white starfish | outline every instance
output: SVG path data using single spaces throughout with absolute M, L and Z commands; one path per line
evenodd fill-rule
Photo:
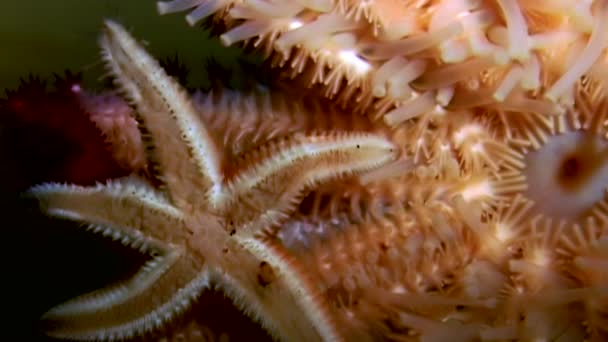
M 186 94 L 121 26 L 106 20 L 101 43 L 107 65 L 135 109 L 150 147 L 150 155 L 165 186 L 161 191 L 141 180 L 130 177 L 91 187 L 56 184 L 43 184 L 30 189 L 28 194 L 37 198 L 47 214 L 88 224 L 89 229 L 149 254 L 153 257 L 128 281 L 79 297 L 54 308 L 45 314 L 43 319 L 52 323 L 49 336 L 80 340 L 113 340 L 139 336 L 163 327 L 189 308 L 201 292 L 214 286 L 221 288 L 244 312 L 262 324 L 274 338 L 289 341 L 341 340 L 340 335 L 326 309 L 313 280 L 308 278 L 304 269 L 278 243 L 272 230 L 289 215 L 305 190 L 321 182 L 378 167 L 394 159 L 396 151 L 392 143 L 384 137 L 371 134 L 339 132 L 295 135 L 270 143 L 244 156 L 234 165 L 225 165 L 221 152 Z

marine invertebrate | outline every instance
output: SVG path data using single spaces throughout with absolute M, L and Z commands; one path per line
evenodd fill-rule
M 210 128 L 224 136 L 225 160 L 238 162 L 240 155 L 260 144 L 316 129 L 343 128 L 389 136 L 402 154 L 400 161 L 312 192 L 274 233 L 277 246 L 307 267 L 338 335 L 353 339 L 441 340 L 605 340 L 607 301 L 605 269 L 607 222 L 605 155 L 606 151 L 606 22 L 608 1 L 427 1 L 235 1 L 177 0 L 158 4 L 161 13 L 197 8 L 187 19 L 193 22 L 209 14 L 225 42 L 247 41 L 264 52 L 270 66 L 280 69 L 299 97 L 293 101 L 286 95 L 224 91 L 193 95 L 199 113 Z M 367 114 L 367 121 L 355 115 L 356 111 Z M 254 200 L 265 200 L 261 193 Z
M 492 199 L 476 198 L 465 200 L 465 193 L 450 187 L 450 178 L 445 175 L 428 178 L 416 173 L 393 181 L 398 188 L 415 188 L 395 196 L 383 213 L 360 221 L 333 215 L 331 220 L 311 220 L 305 216 L 288 223 L 284 238 L 292 253 L 314 270 L 337 321 L 353 334 L 350 338 L 368 340 L 410 338 L 417 340 L 508 340 L 553 339 L 602 341 L 606 338 L 605 313 L 608 307 L 607 283 L 603 275 L 605 267 L 605 240 L 608 233 L 606 209 L 606 103 L 605 85 L 582 77 L 576 84 L 573 107 L 564 114 L 544 118 L 541 125 L 533 125 L 528 119 L 534 114 L 515 112 L 506 116 L 507 134 L 497 137 L 501 153 L 489 153 L 490 162 L 482 168 L 454 168 L 463 172 L 481 175 L 489 180 L 486 190 Z M 438 160 L 429 159 L 414 169 L 439 167 Z M 444 144 L 450 143 L 451 136 L 434 135 Z M 475 111 L 496 113 L 491 105 Z M 469 117 L 467 125 L 476 125 Z
M 137 127 L 137 123 L 132 114 L 132 110 L 129 106 L 127 102 L 123 101 L 117 93 L 113 91 L 105 91 L 98 93 L 92 92 L 82 88 L 79 82 L 74 82 L 70 87 L 71 95 L 89 116 L 90 120 L 95 123 L 99 130 L 103 133 L 105 140 L 108 144 L 114 158 L 122 167 L 133 172 L 141 174 L 147 173 L 148 166 L 145 159 L 144 148 L 141 136 Z
M 355 339 L 403 339 L 408 337 L 439 341 L 447 339 L 476 340 L 541 339 L 604 340 L 603 316 L 606 310 L 606 284 L 601 278 L 603 241 L 606 235 L 605 168 L 606 35 L 607 1 L 570 2 L 494 1 L 345 1 L 296 2 L 243 0 L 218 2 L 194 1 L 158 2 L 160 14 L 196 8 L 187 18 L 191 23 L 208 15 L 226 24 L 221 39 L 227 44 L 242 42 L 262 51 L 271 67 L 281 68 L 297 87 L 312 86 L 311 94 L 324 95 L 351 111 L 359 111 L 402 130 L 394 138 L 405 153 L 406 164 L 395 170 L 382 206 L 367 216 L 352 217 L 353 210 L 331 210 L 328 218 L 318 215 L 296 217 L 281 230 L 285 245 L 314 270 L 335 317 Z M 342 188 L 335 188 L 334 197 L 348 193 Z
M 192 100 L 198 114 L 221 139 L 222 153 L 227 160 L 238 160 L 242 154 L 270 141 L 287 137 L 296 133 L 312 133 L 316 131 L 339 130 L 354 132 L 379 134 L 392 137 L 405 133 L 398 129 L 394 130 L 381 123 L 375 123 L 365 116 L 345 112 L 327 100 L 306 96 L 294 99 L 291 94 L 281 92 L 273 87 L 269 90 L 255 88 L 251 90 L 232 90 L 221 87 L 206 92 L 198 90 L 192 93 Z M 350 208 L 351 214 L 359 216 L 378 207 L 387 200 L 386 196 L 393 196 L 393 189 L 389 190 L 386 182 L 371 183 L 368 179 L 379 179 L 381 175 L 367 174 L 365 186 L 359 179 L 351 178 L 345 185 L 343 182 L 328 184 L 312 193 L 299 209 L 317 216 L 327 216 L 341 208 Z M 94 107 L 92 118 L 103 131 L 113 149 L 117 160 L 139 161 L 145 159 L 140 134 L 129 111 L 104 111 L 103 103 L 89 101 Z M 126 103 L 115 95 L 109 94 L 113 102 L 122 102 L 117 108 L 127 107 Z M 132 163 L 131 171 L 136 172 L 141 169 Z M 99 95 L 90 99 L 105 99 Z
M 391 161 L 395 156 L 395 146 L 384 136 L 367 133 L 297 133 L 279 141 L 272 141 L 256 150 L 245 154 L 235 163 L 225 163 L 209 130 L 200 119 L 186 94 L 120 25 L 106 20 L 101 42 L 108 67 L 135 108 L 150 138 L 149 146 L 165 185 L 162 192 L 132 177 L 90 187 L 56 184 L 43 184 L 30 189 L 28 193 L 38 199 L 44 211 L 51 215 L 86 222 L 92 231 L 111 237 L 151 255 L 152 259 L 129 281 L 78 298 L 51 309 L 44 318 L 52 323 L 50 333 L 58 337 L 87 340 L 128 338 L 157 329 L 188 309 L 198 294 L 213 284 L 222 288 L 240 306 L 263 324 L 275 337 L 300 340 L 320 339 L 337 340 L 340 336 L 316 294 L 316 289 L 296 260 L 286 254 L 282 247 L 274 242 L 272 228 L 284 220 L 294 206 L 303 189 L 330 179 L 375 168 Z
M 414 118 L 438 106 L 448 108 L 460 87 L 475 87 L 487 73 L 494 79 L 487 90 L 493 102 L 501 103 L 507 100 L 532 103 L 539 107 L 551 108 L 552 104 L 571 105 L 575 81 L 584 74 L 605 65 L 607 3 L 603 1 L 544 3 L 508 0 L 490 1 L 451 0 L 433 1 L 247 1 L 175 1 L 158 1 L 158 9 L 161 14 L 194 9 L 186 18 L 191 24 L 208 16 L 227 25 L 220 38 L 226 45 L 244 41 L 263 51 L 273 67 L 284 68 L 289 77 L 305 78 L 304 84 L 320 84 L 328 96 L 350 108 L 399 122 Z

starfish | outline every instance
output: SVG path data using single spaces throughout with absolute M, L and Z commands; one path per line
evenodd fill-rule
M 150 255 L 150 259 L 131 279 L 78 297 L 51 309 L 42 318 L 49 326 L 47 334 L 57 338 L 77 340 L 115 340 L 141 336 L 161 329 L 188 310 L 202 291 L 218 287 L 249 316 L 258 321 L 276 339 L 292 341 L 341 340 L 341 336 L 326 307 L 315 282 L 278 241 L 275 230 L 293 211 L 305 192 L 321 183 L 374 169 L 391 162 L 396 156 L 396 148 L 389 138 L 371 133 L 334 132 L 298 133 L 268 143 L 230 163 L 224 159 L 214 137 L 196 111 L 186 93 L 124 28 L 112 21 L 105 21 L 101 42 L 104 59 L 119 86 L 134 109 L 149 151 L 148 157 L 163 185 L 157 189 L 145 181 L 132 176 L 89 187 L 52 183 L 35 186 L 26 193 L 37 199 L 43 212 L 51 216 L 80 222 L 93 232 L 115 240 Z

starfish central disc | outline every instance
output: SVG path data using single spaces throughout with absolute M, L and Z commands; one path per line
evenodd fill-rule
M 296 132 L 278 140 L 271 140 L 242 156 L 230 168 L 230 175 L 224 173 L 227 164 L 222 149 L 193 104 L 188 93 L 177 84 L 124 28 L 112 21 L 105 21 L 101 42 L 103 57 L 118 86 L 132 106 L 148 151 L 148 158 L 163 185 L 160 190 L 133 176 L 92 187 L 58 184 L 43 184 L 29 190 L 28 194 L 39 200 L 42 210 L 52 216 L 81 222 L 93 232 L 112 238 L 151 256 L 150 260 L 131 278 L 124 282 L 84 295 L 53 308 L 42 317 L 50 323 L 49 336 L 78 340 L 117 340 L 141 335 L 162 328 L 189 309 L 201 292 L 212 287 L 220 288 L 246 313 L 263 325 L 275 338 L 290 341 L 341 340 L 341 336 L 321 298 L 316 284 L 298 262 L 278 243 L 273 229 L 287 218 L 297 206 L 304 192 L 323 182 L 374 169 L 395 159 L 396 150 L 392 142 L 382 135 L 344 131 L 305 133 Z

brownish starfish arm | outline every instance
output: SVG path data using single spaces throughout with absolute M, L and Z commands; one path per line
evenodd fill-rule
M 238 234 L 247 235 L 274 226 L 297 206 L 305 190 L 321 183 L 370 170 L 393 160 L 396 155 L 396 147 L 386 138 L 375 134 L 365 133 L 320 133 L 306 134 L 297 133 L 286 138 L 270 143 L 255 151 L 244 156 L 237 165 L 237 169 L 242 170 L 235 175 L 227 185 L 222 206 L 231 208 L 228 216 L 238 218 L 232 225 L 240 227 Z
M 103 57 L 116 82 L 124 91 L 127 98 L 134 106 L 140 122 L 147 134 L 143 135 L 144 141 L 153 136 L 155 144 L 151 145 L 148 141 L 148 146 L 154 150 L 153 161 L 159 164 L 160 170 L 174 203 L 178 206 L 201 200 L 201 189 L 206 196 L 214 197 L 209 191 L 213 192 L 222 181 L 220 154 L 214 140 L 201 120 L 199 115 L 184 89 L 164 72 L 160 66 L 123 27 L 111 21 L 106 21 L 101 42 Z
M 306 270 L 271 239 L 265 239 L 245 237 L 241 238 L 237 237 L 235 247 L 225 254 L 221 262 L 221 268 L 213 273 L 219 278 L 217 283 L 243 312 L 257 321 L 277 340 L 284 341 L 341 341 L 342 339 L 313 279 L 308 277 Z
M 166 200 L 164 195 L 155 190 L 142 181 L 138 181 L 134 176 L 91 187 L 51 183 L 41 184 L 28 190 L 27 195 L 37 199 L 42 210 L 51 216 L 83 222 L 99 226 L 120 227 L 121 235 L 125 238 L 129 236 L 134 240 L 151 239 L 168 243 L 182 243 L 185 236 L 178 235 L 185 231 L 182 213 Z M 118 240 L 120 236 L 109 236 Z M 140 246 L 140 250 L 146 247 Z
M 109 340 L 118 340 L 141 336 L 150 331 L 159 329 L 189 309 L 201 292 L 210 286 L 209 275 L 203 261 L 185 253 L 184 250 L 165 250 L 150 261 L 134 276 L 125 282 L 107 287 L 74 299 L 52 309 L 42 316 L 42 320 L 47 326 L 47 334 L 56 338 L 86 341 Z

